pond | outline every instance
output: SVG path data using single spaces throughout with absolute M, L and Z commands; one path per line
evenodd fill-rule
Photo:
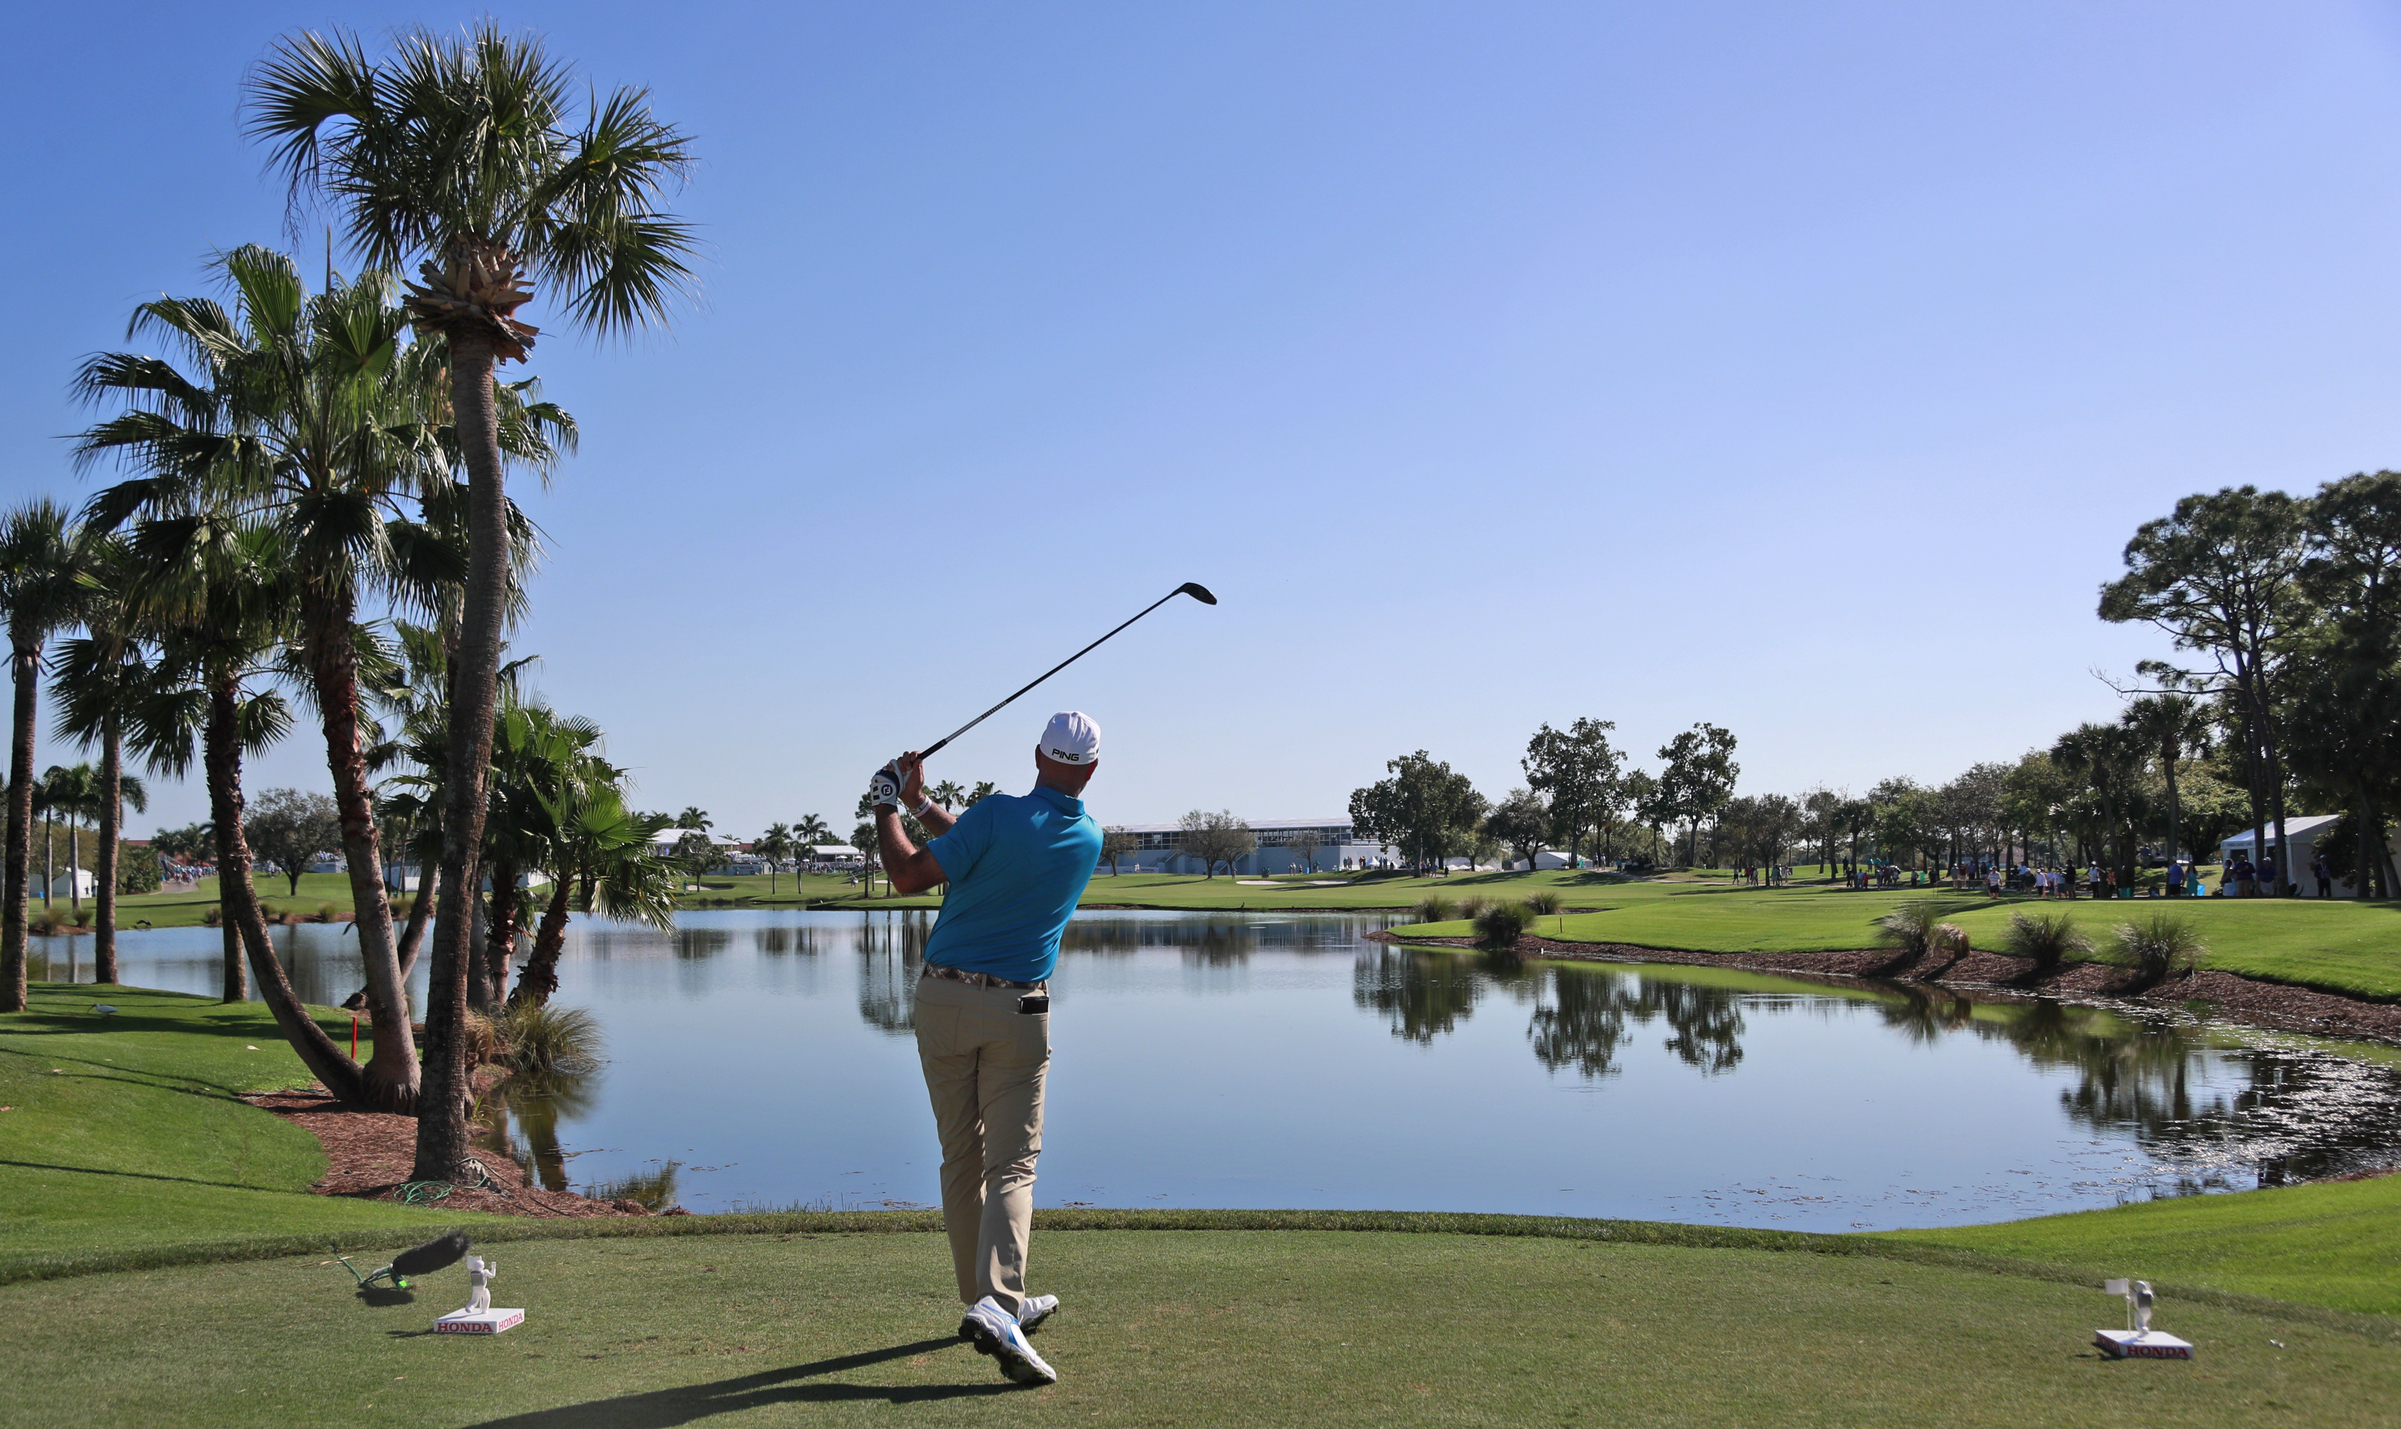
M 1508 962 L 1367 940 L 1383 916 L 1089 912 L 1071 923 L 1054 987 L 1054 1058 L 1038 1204 L 1423 1209 L 1649 1218 L 1833 1231 L 1969 1223 L 2321 1176 L 2386 1162 L 2401 1142 L 2401 1075 L 2364 1052 L 2167 1015 L 2139 1019 L 2047 1000 L 1970 997 L 1920 987 L 1828 985 L 1713 968 Z M 930 914 L 689 912 L 676 932 L 579 926 L 562 960 L 560 1002 L 594 1012 L 608 1035 L 607 1065 L 575 1086 L 519 1086 L 493 1110 L 491 1141 L 559 1185 L 676 1199 L 693 1210 L 927 1205 L 937 1198 L 932 1126 L 911 1037 L 910 998 Z M 129 934 L 121 943 L 128 982 L 209 994 L 218 986 L 216 929 Z M 303 925 L 276 934 L 304 997 L 338 1003 L 358 986 L 356 955 L 338 925 Z M 35 940 L 55 976 L 90 976 L 88 938 Z

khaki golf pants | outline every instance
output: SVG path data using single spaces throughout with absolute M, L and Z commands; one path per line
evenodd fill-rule
M 961 1300 L 969 1305 L 988 1295 L 1014 1316 L 1023 1305 L 1035 1166 L 1040 1149 L 1043 1094 L 1049 1056 L 1048 1013 L 1020 1013 L 1020 990 L 981 987 L 943 979 L 919 978 L 914 1007 L 915 1032 L 942 1148 L 941 1183 L 944 1216 Z

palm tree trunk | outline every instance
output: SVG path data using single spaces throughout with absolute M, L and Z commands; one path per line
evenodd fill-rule
M 569 914 L 572 870 L 561 869 L 540 921 L 533 944 L 509 1001 L 511 1005 L 527 1003 L 545 1005 L 558 988 L 556 965 L 562 950 Z
M 115 902 L 122 835 L 122 737 L 117 716 L 111 714 L 103 721 L 99 845 L 96 854 L 97 871 L 95 947 L 95 981 L 115 985 L 119 980 L 115 936 Z
M 511 561 L 493 379 L 494 355 L 489 337 L 462 329 L 449 336 L 454 427 L 469 470 L 469 558 L 449 713 L 448 774 L 437 909 L 429 987 L 414 1179 L 447 1181 L 456 1163 L 468 1154 L 472 1095 L 463 1039 L 469 948 L 486 814 L 490 749 L 495 716 L 498 661 Z
M 493 885 L 485 934 L 474 958 L 475 980 L 470 997 L 477 1010 L 488 1014 L 498 1010 L 505 1000 L 523 897 L 517 885 L 519 871 L 514 864 L 496 860 L 489 865 Z
M 248 982 L 240 938 L 229 909 L 221 893 L 220 914 L 222 953 L 222 1002 L 239 1003 L 248 1001 Z M 221 871 L 224 863 L 221 857 L 219 864 Z
M 32 819 L 33 774 L 32 768 L 37 712 L 38 650 L 17 645 L 12 648 L 13 718 L 5 858 L 5 870 L 0 870 L 0 1011 L 24 1011 L 27 1005 L 27 929 L 30 831 Z
M 354 930 L 363 962 L 374 1041 L 365 1076 L 369 1099 L 382 1109 L 404 1113 L 414 1109 L 418 1093 L 419 1072 L 394 938 L 393 920 L 383 877 L 380 832 L 368 787 L 366 761 L 359 737 L 359 695 L 353 634 L 353 596 L 345 583 L 328 599 L 312 600 L 303 641 L 322 724 L 354 908 Z
M 413 901 L 408 920 L 399 933 L 398 942 L 398 977 L 404 989 L 420 950 L 432 911 L 438 901 L 428 892 L 422 890 L 422 876 L 420 876 L 421 890 Z
M 360 1070 L 307 1013 L 294 991 L 273 948 L 252 880 L 252 861 L 242 829 L 241 754 L 236 681 L 221 676 L 213 680 L 205 738 L 205 769 L 220 851 L 219 879 L 228 925 L 238 932 L 262 995 L 283 1034 L 308 1068 L 337 1100 L 358 1102 L 365 1089 Z
M 71 908 L 77 915 L 81 913 L 79 868 L 80 864 L 80 828 L 79 817 L 71 817 L 69 821 L 70 839 L 70 868 L 69 872 Z

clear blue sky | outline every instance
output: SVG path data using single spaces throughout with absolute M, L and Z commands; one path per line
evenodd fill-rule
M 554 704 L 601 720 L 648 806 L 704 805 L 733 832 L 816 811 L 843 826 L 873 764 L 945 731 L 1180 580 L 1207 582 L 1222 606 L 1171 605 L 945 755 L 940 773 L 1020 785 L 1048 709 L 1082 706 L 1107 738 L 1094 810 L 1109 821 L 1166 820 L 1197 804 L 1261 816 L 1335 811 L 1393 755 L 1425 747 L 1501 795 L 1537 722 L 1604 717 L 1642 754 L 1697 719 L 1733 728 L 1748 790 L 1944 777 L 2116 708 L 2093 668 L 2126 672 L 2159 641 L 2095 621 L 2092 598 L 2134 526 L 2187 492 L 2246 481 L 2301 490 L 2353 470 L 2399 464 L 2401 25 L 2392 6 L 2342 3 L 1369 4 L 525 5 L 495 13 L 544 32 L 595 81 L 645 83 L 706 159 L 682 201 L 709 241 L 705 300 L 664 337 L 613 350 L 546 338 L 532 368 L 584 424 L 585 452 L 528 503 L 553 544 L 519 643 Z M 283 239 L 283 200 L 237 132 L 237 81 L 277 34 L 303 25 L 459 24 L 472 10 L 226 4 L 36 6 L 15 19 L 2 260 L 12 277 L 0 409 L 5 497 L 89 491 L 66 467 L 67 375 L 149 294 L 194 290 L 211 247 Z M 321 753 L 295 739 L 252 782 L 326 786 Z M 200 816 L 198 788 L 165 791 L 141 827 Z

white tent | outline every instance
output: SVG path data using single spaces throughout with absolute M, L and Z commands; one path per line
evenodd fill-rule
M 2312 869 L 2317 855 L 2316 842 L 2332 829 L 2339 816 L 2332 815 L 2287 816 L 2285 832 L 2293 850 L 2293 859 L 2286 873 L 2307 897 L 2317 890 Z M 2219 858 L 2222 865 L 2239 852 L 2257 862 L 2251 830 L 2247 829 L 2220 842 Z M 2347 860 L 2340 866 L 2329 869 L 2333 876 L 2333 896 L 2344 898 L 2357 896 L 2349 881 L 2355 869 Z M 2401 861 L 2401 833 L 2396 833 L 2392 842 L 2396 861 Z M 2276 850 L 2274 826 L 2271 822 L 2266 829 L 2271 854 Z
M 91 871 L 78 868 L 70 868 L 59 872 L 50 884 L 50 896 L 54 899 L 64 900 L 78 897 L 88 899 L 96 896 L 96 877 Z

